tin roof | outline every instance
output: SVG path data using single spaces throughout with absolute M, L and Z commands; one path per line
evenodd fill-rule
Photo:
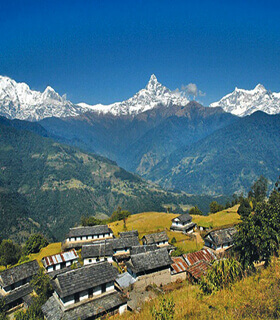
M 197 262 L 202 260 L 210 262 L 217 259 L 214 253 L 209 249 L 204 249 L 199 251 L 186 254 L 183 255 L 184 258 L 189 267 L 190 266 L 191 266 Z
M 47 256 L 42 259 L 44 267 L 47 267 L 55 265 L 60 263 L 74 260 L 78 259 L 78 255 L 75 249 L 72 249 L 72 250 L 60 253 L 55 255 Z
M 191 275 L 194 279 L 198 280 L 204 275 L 208 272 L 207 271 L 211 265 L 210 264 L 210 263 L 204 260 L 200 260 L 202 261 L 197 262 L 191 266 L 187 269 L 187 272 L 191 274 Z
M 185 260 L 181 257 L 172 257 L 173 264 L 171 265 L 172 269 L 172 274 L 178 274 L 176 273 L 186 272 L 186 271 L 188 268 L 188 266 Z

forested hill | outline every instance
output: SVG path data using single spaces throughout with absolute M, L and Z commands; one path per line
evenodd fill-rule
M 246 193 L 252 183 L 261 175 L 265 176 L 269 181 L 271 187 L 279 174 L 280 144 L 280 115 L 268 115 L 259 111 L 249 116 L 239 119 L 226 127 L 218 130 L 207 137 L 187 147 L 179 149 L 156 166 L 148 176 L 148 178 L 158 182 L 164 187 L 169 188 L 177 188 L 191 193 L 222 194 L 231 194 L 235 192 L 242 192 Z
M 23 121 L 12 121 L 0 118 L 0 237 L 11 237 L 21 241 L 32 231 L 42 231 L 55 239 L 62 240 L 69 227 L 80 221 L 81 216 L 94 215 L 102 213 L 108 215 L 119 206 L 134 213 L 144 211 L 157 211 L 164 210 L 163 204 L 186 205 L 193 205 L 199 203 L 205 211 L 211 199 L 205 198 L 204 204 L 201 197 L 189 197 L 184 194 L 169 193 L 118 167 L 115 162 L 93 154 L 83 152 L 78 149 L 58 143 L 49 138 L 41 137 L 37 133 L 48 135 L 40 125 L 27 123 Z

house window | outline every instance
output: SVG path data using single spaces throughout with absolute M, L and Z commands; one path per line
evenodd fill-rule
M 99 256 L 98 258 L 97 256 L 96 261 L 99 262 L 100 260 Z
M 92 259 L 89 259 L 89 263 L 93 262 L 92 261 Z

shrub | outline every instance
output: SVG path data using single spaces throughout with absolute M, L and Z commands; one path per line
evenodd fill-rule
M 201 279 L 200 286 L 201 290 L 206 294 L 211 294 L 214 292 L 229 286 L 236 281 L 241 279 L 243 274 L 241 265 L 238 261 L 231 258 L 232 259 L 225 259 L 214 262 L 212 268 L 209 269 L 206 275 Z
M 152 308 L 151 314 L 152 312 L 153 319 L 158 320 L 170 320 L 174 319 L 175 309 L 175 304 L 172 297 L 161 297 L 159 302 L 159 306 L 158 310 L 155 306 Z
M 24 253 L 27 255 L 33 253 L 38 253 L 41 249 L 49 244 L 48 240 L 43 236 L 40 234 L 32 234 L 26 242 L 24 248 Z

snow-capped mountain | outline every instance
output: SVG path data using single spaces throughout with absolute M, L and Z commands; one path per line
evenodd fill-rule
M 236 88 L 233 92 L 223 97 L 220 101 L 210 104 L 210 107 L 220 107 L 224 109 L 224 111 L 229 112 L 235 115 L 243 117 L 251 114 L 257 111 L 262 111 L 269 114 L 275 114 L 280 113 L 280 93 L 271 92 L 265 89 L 263 85 L 259 84 L 252 90 L 248 90 Z
M 153 108 L 159 105 L 163 105 L 167 106 L 172 104 L 177 105 L 184 105 L 188 104 L 189 100 L 180 92 L 176 92 L 172 91 L 159 83 L 154 73 L 150 78 L 150 79 L 146 87 L 138 92 L 132 97 L 122 102 L 118 102 L 108 105 L 96 104 L 98 105 L 89 105 L 85 103 L 79 103 L 78 105 L 85 108 L 101 113 L 110 113 L 116 116 L 125 115 L 135 115 L 144 112 Z
M 0 115 L 4 116 L 11 119 L 17 118 L 23 120 L 36 121 L 48 117 L 57 117 L 74 116 L 86 111 L 82 107 L 74 105 L 74 104 L 62 97 L 52 88 L 48 86 L 43 93 L 31 90 L 27 84 L 23 83 L 18 83 L 8 77 L 0 76 Z
M 159 83 L 154 75 L 152 75 L 146 87 L 138 92 L 131 98 L 125 101 L 106 105 L 99 104 L 95 105 L 89 105 L 85 103 L 74 104 L 58 94 L 54 89 L 48 86 L 43 93 L 31 90 L 27 84 L 23 83 L 18 83 L 8 77 L 0 76 L 0 115 L 4 116 L 11 119 L 17 118 L 22 120 L 37 121 L 47 117 L 60 117 L 75 116 L 88 111 L 102 113 L 110 113 L 116 116 L 127 115 L 135 115 L 160 105 L 186 105 L 189 101 L 181 92 L 174 92 Z

